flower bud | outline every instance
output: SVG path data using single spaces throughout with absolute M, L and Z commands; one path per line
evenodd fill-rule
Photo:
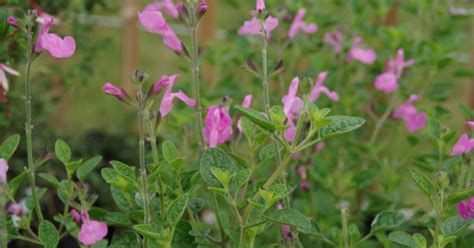
M 20 23 L 15 17 L 11 16 L 10 15 L 7 19 L 7 23 L 12 26 L 19 27 L 20 27 Z
M 208 5 L 206 1 L 204 0 L 202 0 L 199 4 L 197 8 L 196 13 L 197 20 L 200 20 L 202 17 L 206 12 L 208 8 Z
M 180 19 L 185 20 L 187 20 L 189 17 L 189 13 L 187 9 L 185 4 L 182 2 L 178 2 L 180 3 L 176 4 L 176 8 L 179 14 Z
M 110 83 L 106 83 L 103 87 L 103 92 L 106 94 L 114 96 L 121 101 L 124 101 L 129 98 L 127 93 L 121 88 L 117 87 Z
M 439 171 L 436 175 L 436 182 L 439 188 L 439 189 L 443 190 L 447 188 L 449 185 L 449 178 L 448 174 L 444 171 Z

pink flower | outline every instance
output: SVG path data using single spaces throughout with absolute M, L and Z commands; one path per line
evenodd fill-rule
M 257 0 L 256 3 L 256 8 L 257 12 L 261 12 L 264 11 L 266 7 L 265 8 L 265 4 L 264 0 Z
M 121 88 L 117 87 L 112 84 L 108 82 L 103 85 L 103 91 L 105 94 L 114 96 L 118 99 L 122 101 L 126 99 L 127 97 L 127 93 Z
M 353 42 L 350 50 L 347 56 L 348 61 L 357 60 L 365 64 L 371 64 L 375 62 L 376 58 L 376 54 L 374 50 L 372 49 L 364 49 L 360 47 L 362 43 L 362 38 L 360 37 L 356 37 Z
M 156 33 L 162 36 L 164 44 L 173 51 L 177 53 L 181 53 L 184 49 L 182 43 L 172 29 L 168 24 L 160 11 L 149 11 L 145 10 L 138 13 L 139 17 L 139 20 L 141 24 L 147 31 L 152 33 Z
M 299 176 L 301 181 L 300 186 L 301 189 L 303 190 L 307 190 L 309 189 L 309 185 L 307 181 L 307 175 L 306 168 L 304 166 L 300 166 L 297 168 L 297 172 Z
M 13 16 L 9 16 L 7 19 L 7 23 L 10 25 L 14 26 L 19 27 L 20 25 L 19 21 L 14 17 Z
M 52 57 L 59 58 L 66 58 L 71 56 L 75 53 L 76 45 L 75 40 L 71 36 L 67 36 L 63 39 L 57 35 L 48 33 L 50 28 L 53 24 L 55 18 L 49 17 L 41 27 L 40 33 L 38 37 L 37 41 L 35 45 L 35 51 L 39 53 L 45 50 L 47 50 Z
M 19 76 L 20 74 L 19 72 L 5 65 L 0 63 L 0 86 L 6 91 L 8 91 L 9 87 L 8 78 L 6 77 L 6 73 L 16 76 Z
M 242 107 L 247 108 L 249 108 L 251 104 L 253 97 L 251 94 L 249 94 L 245 96 L 242 104 Z M 241 119 L 239 119 L 237 125 L 237 129 L 238 127 L 239 132 L 242 132 L 241 121 Z
M 288 241 L 294 239 L 293 234 L 289 225 L 281 224 L 280 226 L 280 230 L 282 237 L 283 235 L 284 240 Z M 277 206 L 277 210 L 280 210 L 284 208 L 283 204 L 282 203 L 278 203 Z
M 158 81 L 154 83 L 151 90 L 153 94 L 159 94 L 163 88 L 167 87 L 169 85 L 170 81 L 175 80 L 177 75 L 171 76 L 163 75 Z
M 291 39 L 295 38 L 299 31 L 301 31 L 305 33 L 310 34 L 317 32 L 318 26 L 314 23 L 305 23 L 304 21 L 304 17 L 306 12 L 306 8 L 302 8 L 300 9 L 299 9 L 292 24 L 288 33 L 288 37 Z
M 179 91 L 176 93 L 172 92 L 173 88 L 178 76 L 176 73 L 175 75 L 169 76 L 163 76 L 161 80 L 168 80 L 165 91 L 162 98 L 159 111 L 160 111 L 161 117 L 163 117 L 167 116 L 173 107 L 174 106 L 173 102 L 174 98 L 177 98 L 183 102 L 187 105 L 191 107 L 195 107 L 195 100 L 194 100 L 190 98 L 181 91 Z
M 384 92 L 385 93 L 391 93 L 395 91 L 398 87 L 398 85 L 397 78 L 395 74 L 390 72 L 384 72 L 386 73 L 381 74 L 376 78 L 375 83 L 375 87 L 376 89 Z
M 331 100 L 335 101 L 339 101 L 339 97 L 337 93 L 333 91 L 331 91 L 325 86 L 323 86 L 324 80 L 327 78 L 328 72 L 326 71 L 319 73 L 314 87 L 313 88 L 309 97 L 309 100 L 312 102 L 316 101 L 320 96 L 321 94 L 322 93 L 328 96 Z
M 417 95 L 411 95 L 408 101 L 402 104 L 397 108 L 393 114 L 393 118 L 398 119 L 403 119 L 409 132 L 412 133 L 416 131 L 425 127 L 427 121 L 427 117 L 426 113 L 419 113 L 413 105 L 419 98 Z
M 250 21 L 245 21 L 243 26 L 238 30 L 238 34 L 242 36 L 245 35 L 252 35 L 256 36 L 260 35 L 261 31 L 261 20 L 260 20 L 254 16 Z M 271 31 L 273 31 L 278 25 L 278 20 L 276 17 L 268 16 L 265 21 L 264 24 L 264 28 L 267 39 L 269 39 Z
M 72 209 L 70 212 L 70 213 L 72 216 L 74 220 L 77 224 L 80 224 L 81 219 L 81 215 L 80 214 L 76 209 Z
M 144 11 L 158 11 L 164 8 L 165 12 L 171 17 L 175 19 L 176 19 L 179 17 L 179 13 L 177 8 L 175 4 L 174 4 L 172 0 L 164 0 L 162 1 L 158 1 L 147 5 L 144 9 Z
M 474 147 L 474 139 L 470 139 L 466 133 L 464 133 L 458 140 L 455 145 L 454 145 L 450 154 L 450 156 L 456 156 L 462 154 L 469 154 Z
M 413 59 L 407 60 L 409 61 L 404 61 L 404 53 L 403 49 L 399 49 L 397 52 L 396 58 L 388 61 L 386 71 L 395 74 L 398 79 L 402 76 L 403 70 L 405 67 L 410 66 L 414 64 L 414 60 Z
M 464 123 L 469 127 L 471 131 L 474 131 L 474 121 L 468 121 Z
M 337 54 L 341 52 L 343 44 L 343 37 L 339 29 L 336 29 L 334 32 L 325 34 L 324 37 L 323 41 L 328 44 L 332 46 L 335 53 Z
M 289 87 L 288 94 L 283 96 L 282 100 L 283 104 L 283 110 L 287 118 L 288 123 L 289 127 L 285 130 L 284 137 L 289 141 L 293 141 L 295 134 L 296 130 L 296 126 L 293 120 L 299 115 L 304 104 L 303 100 L 297 96 L 297 93 L 299 85 L 299 77 L 294 77 Z
M 316 148 L 316 152 L 320 152 L 324 149 L 326 145 L 324 141 L 320 141 L 322 142 L 317 143 Z
M 83 223 L 80 230 L 78 234 L 78 238 L 80 242 L 84 245 L 93 245 L 100 241 L 104 239 L 108 232 L 108 228 L 106 224 L 105 223 L 93 220 L 90 220 L 89 216 L 87 212 L 83 210 L 81 214 L 82 219 Z
M 202 0 L 198 6 L 197 11 L 198 9 L 198 13 L 202 13 L 200 15 L 202 16 L 204 12 L 206 12 L 208 8 L 208 5 L 206 1 L 204 0 Z
M 1 158 L 0 159 L 0 185 L 8 183 L 7 182 L 7 172 L 9 168 L 7 161 Z
M 206 125 L 203 131 L 204 132 L 204 136 L 210 147 L 213 148 L 217 147 L 217 145 L 223 143 L 231 137 L 232 131 L 232 120 L 226 108 L 222 106 L 212 106 L 207 109 L 207 113 L 205 121 Z
M 474 218 L 474 197 L 472 197 L 468 200 L 459 202 L 457 206 L 457 211 L 459 214 L 463 219 Z
M 19 227 L 20 227 L 19 221 L 25 216 L 29 213 L 28 209 L 26 207 L 25 202 L 24 200 L 19 203 L 12 203 L 8 204 L 6 210 L 11 216 L 14 226 L 18 228 Z

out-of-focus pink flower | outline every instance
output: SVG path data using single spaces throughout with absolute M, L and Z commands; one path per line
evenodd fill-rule
M 465 126 L 466 125 L 471 129 L 469 130 L 474 131 L 474 121 L 469 121 L 465 122 Z
M 206 1 L 204 0 L 202 0 L 199 4 L 197 9 L 199 14 L 200 13 L 201 13 L 200 15 L 202 16 L 202 13 L 206 12 L 208 8 L 208 5 Z
M 450 154 L 450 156 L 456 156 L 462 154 L 469 154 L 472 150 L 474 147 L 474 139 L 470 139 L 466 133 L 464 133 L 458 140 L 455 145 L 454 145 Z
M 331 100 L 335 101 L 339 101 L 339 97 L 337 93 L 334 91 L 330 91 L 327 87 L 323 85 L 324 82 L 327 77 L 328 73 L 327 71 L 318 74 L 316 82 L 313 88 L 309 97 L 309 100 L 312 102 L 316 101 L 320 96 L 321 94 L 322 93 L 328 96 Z
M 222 106 L 212 106 L 207 109 L 207 113 L 205 121 L 206 125 L 203 131 L 204 132 L 204 136 L 210 148 L 215 148 L 219 144 L 223 143 L 228 140 L 231 136 L 232 132 L 232 120 L 226 108 Z
M 419 98 L 417 95 L 411 95 L 409 99 L 398 107 L 393 114 L 393 118 L 398 119 L 403 119 L 405 122 L 408 131 L 412 133 L 416 131 L 425 127 L 426 126 L 427 118 L 426 113 L 419 113 L 413 105 Z
M 375 82 L 375 87 L 376 89 L 384 92 L 385 93 L 391 93 L 395 91 L 398 87 L 398 85 L 397 78 L 395 74 L 390 72 L 386 72 L 377 76 Z
M 9 75 L 19 76 L 20 74 L 19 72 L 5 65 L 0 63 L 0 86 L 7 92 L 9 88 L 8 77 L 7 79 L 6 73 L 11 74 Z
M 6 210 L 11 216 L 13 223 L 15 227 L 20 227 L 19 222 L 23 217 L 27 215 L 29 211 L 28 210 L 26 207 L 25 201 L 24 200 L 19 203 L 9 203 L 7 206 Z
M 169 84 L 170 80 L 171 77 L 167 76 L 168 75 L 163 75 L 158 81 L 154 83 L 151 90 L 152 94 L 159 94 L 163 88 L 164 88 Z M 176 77 L 172 79 L 176 80 Z
M 245 96 L 242 104 L 242 107 L 247 108 L 249 108 L 251 104 L 253 97 L 253 95 L 249 94 Z M 242 132 L 241 119 L 239 119 L 237 125 L 237 127 L 240 133 Z
M 342 34 L 339 29 L 337 29 L 331 33 L 325 33 L 323 41 L 326 43 L 332 46 L 335 54 L 339 54 L 341 52 L 343 44 L 343 38 Z
M 7 182 L 7 172 L 9 168 L 7 161 L 1 158 L 0 159 L 0 185 L 8 183 Z
M 166 21 L 161 12 L 159 11 L 149 11 L 145 10 L 138 13 L 140 23 L 148 32 L 155 33 L 161 35 L 163 39 L 164 44 L 169 48 L 175 52 L 180 53 L 184 51 L 182 43 L 175 33 Z
M 306 13 L 306 9 L 304 8 L 300 8 L 302 9 L 299 9 L 292 24 L 288 33 L 288 37 L 291 39 L 295 38 L 299 31 L 301 31 L 305 33 L 310 34 L 317 32 L 318 26 L 314 23 L 305 23 L 304 21 L 304 17 Z
M 7 19 L 7 23 L 10 25 L 14 26 L 19 27 L 20 25 L 19 21 L 13 16 L 9 16 Z
M 175 19 L 176 19 L 179 17 L 179 13 L 176 6 L 173 2 L 172 0 L 164 0 L 162 1 L 158 1 L 148 4 L 144 9 L 144 11 L 159 11 L 162 9 L 164 9 L 166 13 L 166 14 Z
M 163 76 L 162 79 L 164 79 L 168 80 L 165 91 L 162 98 L 159 111 L 160 111 L 161 116 L 164 117 L 168 115 L 172 108 L 174 104 L 173 103 L 174 98 L 177 98 L 182 101 L 187 105 L 191 107 L 195 107 L 195 100 L 194 100 L 190 98 L 181 91 L 179 91 L 176 93 L 172 92 L 173 88 L 178 76 L 176 73 L 175 75 L 169 76 Z
M 289 87 L 288 94 L 283 96 L 282 100 L 283 104 L 283 111 L 287 117 L 287 121 L 289 126 L 285 131 L 284 136 L 289 141 L 293 141 L 295 135 L 296 127 L 294 120 L 299 115 L 304 104 L 303 100 L 297 96 L 297 93 L 299 85 L 299 77 L 294 77 Z
M 108 82 L 103 85 L 103 91 L 105 94 L 114 96 L 118 99 L 122 101 L 126 99 L 127 97 L 126 91 L 121 88 L 117 87 L 112 84 Z
M 457 211 L 458 213 L 463 219 L 474 218 L 474 197 L 471 197 L 471 198 L 465 201 L 462 201 L 458 203 L 457 207 Z
M 250 21 L 245 21 L 243 26 L 238 30 L 238 34 L 241 35 L 252 35 L 256 36 L 260 35 L 261 31 L 261 21 L 257 18 L 254 15 Z M 273 31 L 278 25 L 278 20 L 276 17 L 268 16 L 265 21 L 264 23 L 266 38 L 269 39 L 271 31 Z
M 324 141 L 320 141 L 322 142 L 317 143 L 316 148 L 316 152 L 320 152 L 324 149 L 326 145 Z
M 79 224 L 81 220 L 81 216 L 79 212 L 75 209 L 72 209 L 70 213 L 72 216 L 74 220 L 77 224 Z
M 256 8 L 257 12 L 259 12 L 264 11 L 266 7 L 265 8 L 265 4 L 264 0 L 257 0 L 256 3 Z
M 50 35 L 49 30 L 53 24 L 54 18 L 50 17 L 52 18 L 46 19 L 45 23 L 41 26 L 40 33 L 36 42 L 35 47 L 35 52 L 41 52 L 45 50 L 49 52 L 50 55 L 56 58 L 66 58 L 72 56 L 75 52 L 76 48 L 76 44 L 74 38 L 70 36 L 67 36 L 62 39 L 58 35 L 51 33 Z
M 414 64 L 414 60 L 412 59 L 411 59 L 407 61 L 404 60 L 404 51 L 403 49 L 399 49 L 395 58 L 396 59 L 391 59 L 387 62 L 387 66 L 386 71 L 395 74 L 398 79 L 402 76 L 403 70 L 406 67 L 410 66 Z
M 292 236 L 294 236 L 289 225 L 281 224 L 280 227 L 280 231 L 282 236 L 284 240 L 288 241 L 293 239 L 294 237 Z M 284 208 L 284 207 L 283 203 L 278 203 L 276 207 L 278 211 L 279 210 L 280 210 Z
M 309 185 L 307 181 L 307 175 L 306 168 L 304 166 L 300 166 L 297 168 L 297 172 L 299 176 L 301 181 L 300 184 L 300 188 L 303 190 L 308 190 L 310 186 Z
M 376 55 L 375 51 L 372 49 L 365 49 L 361 48 L 362 41 L 362 37 L 356 37 L 353 42 L 350 50 L 347 56 L 348 61 L 357 60 L 365 64 L 371 64 L 375 62 L 377 56 Z
M 84 245 L 93 245 L 100 241 L 104 239 L 108 232 L 108 227 L 105 223 L 93 220 L 90 220 L 88 213 L 86 211 L 82 211 L 81 214 L 83 225 L 82 223 L 81 228 L 78 234 L 78 238 L 80 242 Z

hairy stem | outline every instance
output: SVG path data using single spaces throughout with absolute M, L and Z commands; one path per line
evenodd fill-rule
M 343 247 L 345 248 L 349 248 L 349 241 L 348 222 L 347 217 L 348 213 L 348 209 L 346 208 L 342 208 L 341 211 L 342 230 L 343 242 Z
M 435 230 L 433 240 L 433 245 L 435 248 L 439 248 L 442 247 L 440 243 L 439 243 L 441 227 L 442 219 L 442 214 L 444 206 L 444 189 L 441 189 L 439 193 L 439 209 L 436 210 L 436 219 Z
M 0 211 L 0 247 L 7 247 L 7 233 L 6 216 L 5 211 L 3 211 L 5 209 L 6 201 L 5 203 L 6 196 L 5 192 L 7 191 L 7 185 L 6 182 L 4 186 L 0 184 L 0 208 L 2 211 Z
M 159 162 L 158 150 L 157 145 L 156 137 L 153 126 L 150 121 L 146 121 L 146 125 L 148 133 L 148 137 L 150 145 L 151 145 L 153 160 L 155 165 L 158 166 Z M 164 187 L 163 185 L 160 177 L 158 177 L 158 192 L 160 199 L 160 206 L 162 218 L 165 219 L 166 217 L 166 207 L 164 195 Z

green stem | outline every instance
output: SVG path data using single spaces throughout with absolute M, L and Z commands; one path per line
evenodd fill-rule
M 219 211 L 219 206 L 217 201 L 217 197 L 215 193 L 213 193 L 213 205 L 217 221 L 219 231 L 221 238 L 222 241 L 226 240 L 225 239 L 225 233 L 221 217 Z M 221 244 L 222 247 L 225 247 L 225 245 L 223 241 Z
M 439 209 L 436 210 L 436 222 L 435 227 L 434 240 L 433 244 L 435 248 L 439 248 L 442 247 L 440 243 L 439 242 L 440 233 L 441 229 L 442 218 L 442 214 L 444 206 L 444 191 L 442 188 L 439 193 L 440 196 L 439 201 Z
M 376 125 L 370 139 L 369 143 L 369 147 L 372 147 L 378 137 L 380 132 L 386 121 L 389 117 L 395 105 L 396 95 L 397 94 L 393 93 L 391 98 L 390 103 L 383 115 L 376 123 Z
M 5 193 L 7 190 L 7 186 L 6 182 L 4 186 L 0 184 L 0 208 L 2 211 L 0 211 L 0 247 L 4 247 L 6 248 L 8 243 L 7 237 L 8 231 L 7 233 L 6 216 L 5 211 L 3 211 L 5 209 L 6 201 L 5 203 L 6 196 L 5 198 Z
M 193 85 L 193 89 L 195 104 L 196 126 L 199 137 L 199 141 L 200 147 L 207 147 L 203 134 L 203 129 L 202 108 L 200 98 L 200 60 L 199 56 L 198 35 L 197 33 L 198 21 L 196 17 L 196 3 L 192 2 L 191 5 L 191 17 L 190 32 L 192 49 L 191 54 L 191 61 Z
M 341 211 L 342 228 L 343 244 L 344 248 L 349 248 L 349 240 L 348 223 L 347 217 L 348 213 L 348 209 L 346 208 L 342 208 Z
M 31 101 L 32 103 L 31 91 L 30 78 L 32 61 L 33 43 L 32 21 L 29 21 L 27 28 L 27 53 L 26 55 L 27 59 L 26 70 L 25 93 L 26 117 L 25 129 L 27 148 L 27 153 L 29 181 L 32 194 L 32 198 L 34 203 L 36 214 L 38 218 L 39 222 L 43 222 L 44 218 L 41 209 L 39 201 L 36 190 L 36 179 L 34 161 L 33 157 L 32 138 L 32 131 L 33 127 L 32 122 L 32 118 Z
M 148 136 L 149 142 L 151 146 L 153 159 L 155 165 L 158 166 L 160 161 L 159 162 L 158 150 L 157 146 L 156 137 L 153 126 L 150 121 L 146 121 L 146 125 L 148 132 Z M 160 177 L 158 177 L 158 192 L 160 199 L 160 206 L 162 218 L 165 219 L 166 217 L 166 205 L 164 195 L 164 188 Z
M 8 239 L 13 240 L 21 240 L 36 244 L 41 245 L 43 244 L 38 240 L 37 240 L 30 238 L 18 235 L 10 235 L 9 233 L 8 238 Z

